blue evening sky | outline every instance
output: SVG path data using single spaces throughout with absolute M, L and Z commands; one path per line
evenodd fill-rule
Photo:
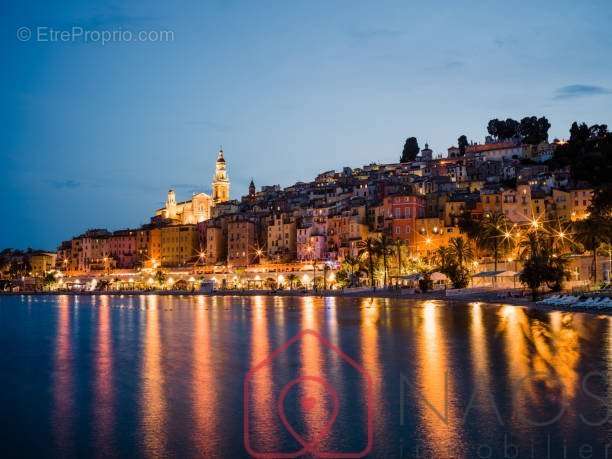
M 216 153 L 222 144 L 228 163 L 233 198 L 245 193 L 251 176 L 258 187 L 265 184 L 287 185 L 329 169 L 398 160 L 406 136 L 416 135 L 422 147 L 427 140 L 436 153 L 445 151 L 460 134 L 482 141 L 488 119 L 545 114 L 552 123 L 551 136 L 564 137 L 573 119 L 612 124 L 612 1 L 481 2 L 477 1 L 239 1 L 235 0 L 159 1 L 95 1 L 3 0 L 0 4 L 0 199 L 4 223 L 0 224 L 0 247 L 54 248 L 61 241 L 92 227 L 122 228 L 145 223 L 172 185 L 181 200 L 195 191 L 209 191 Z M 36 41 L 38 31 L 69 30 L 75 26 L 87 31 L 172 31 L 174 39 L 168 42 L 85 42 Z M 29 27 L 33 37 L 23 42 L 20 27 Z

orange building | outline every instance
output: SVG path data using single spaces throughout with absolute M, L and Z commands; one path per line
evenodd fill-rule
M 255 262 L 258 257 L 257 252 L 257 243 L 256 226 L 254 222 L 247 220 L 237 220 L 228 222 L 227 229 L 227 255 L 228 264 L 235 266 L 247 266 Z

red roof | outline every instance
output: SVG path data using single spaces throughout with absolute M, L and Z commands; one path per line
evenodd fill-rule
M 466 152 L 475 153 L 490 151 L 496 150 L 509 149 L 517 147 L 517 144 L 513 142 L 499 142 L 501 143 L 487 144 L 482 144 L 470 145 L 466 147 Z

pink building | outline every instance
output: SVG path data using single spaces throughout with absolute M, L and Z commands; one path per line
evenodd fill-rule
M 416 219 L 424 217 L 425 207 L 425 200 L 422 196 L 408 195 L 387 196 L 383 201 L 382 208 L 383 219 L 384 218 L 383 228 L 387 230 L 390 236 L 396 239 L 401 239 L 413 244 L 415 235 Z
M 311 226 L 298 227 L 296 237 L 296 248 L 298 261 L 325 260 L 328 258 L 327 249 L 327 238 L 325 232 L 325 223 L 313 222 Z
M 134 230 L 120 230 L 115 232 L 107 240 L 107 246 L 108 257 L 113 259 L 116 268 L 123 269 L 129 269 L 134 268 L 138 260 L 138 251 L 137 232 Z

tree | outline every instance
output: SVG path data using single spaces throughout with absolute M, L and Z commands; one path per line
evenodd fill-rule
M 521 121 L 518 131 L 525 143 L 531 145 L 537 145 L 544 141 L 548 141 L 548 131 L 551 126 L 546 117 L 537 118 L 535 115 L 530 117 L 524 117 Z
M 528 233 L 526 239 L 523 240 L 524 249 L 521 254 L 524 260 L 523 269 L 519 276 L 519 280 L 531 290 L 532 301 L 537 300 L 538 292 L 541 285 L 545 284 L 554 291 L 559 291 L 562 287 L 562 283 L 569 275 L 566 268 L 568 262 L 567 258 L 557 256 L 554 252 L 554 236 L 548 231 L 539 232 L 535 230 Z
M 410 137 L 406 139 L 403 149 L 400 161 L 403 162 L 410 162 L 415 160 L 420 150 L 416 137 Z
M 499 140 L 507 140 L 511 139 L 515 137 L 519 134 L 519 122 L 511 118 L 507 118 L 503 123 L 500 130 Z
M 155 279 L 160 287 L 163 285 L 166 280 L 166 274 L 160 269 L 158 269 L 155 274 Z
M 453 254 L 450 248 L 445 246 L 441 246 L 434 253 L 432 259 L 433 264 L 435 264 L 442 273 L 449 269 L 454 262 Z
M 552 255 L 549 261 L 549 266 L 546 272 L 547 276 L 545 281 L 550 289 L 555 292 L 561 291 L 563 287 L 563 283 L 565 279 L 569 278 L 570 274 L 566 267 L 569 263 L 569 259 L 565 256 L 556 256 Z
M 523 269 L 519 276 L 519 280 L 523 283 L 526 284 L 531 291 L 532 298 L 533 302 L 537 300 L 538 289 L 545 280 L 545 272 L 548 267 L 545 259 L 535 250 L 535 255 L 530 257 L 524 261 Z
M 441 247 L 434 253 L 433 260 L 437 270 L 445 274 L 450 280 L 454 288 L 465 288 L 469 283 L 469 271 L 462 264 L 468 256 L 467 252 L 472 251 L 462 238 L 454 238 L 450 241 L 455 246 Z M 464 242 L 456 242 L 460 240 Z
M 287 281 L 289 282 L 289 286 L 290 290 L 293 290 L 294 285 L 297 279 L 298 279 L 296 275 L 292 273 L 290 273 L 287 277 Z
M 466 212 L 461 215 L 459 219 L 458 225 L 461 231 L 467 234 L 468 238 L 471 240 L 475 240 L 478 236 L 480 232 L 481 228 L 480 222 L 474 219 L 470 213 Z
M 493 119 L 488 122 L 487 129 L 487 133 L 494 138 L 498 138 L 500 126 L 502 122 L 498 119 Z
M 469 145 L 467 137 L 465 135 L 461 135 L 458 139 L 458 145 L 460 156 L 464 156 L 465 155 L 467 146 Z
M 456 237 L 450 240 L 449 250 L 452 255 L 460 268 L 464 268 L 464 265 L 473 259 L 473 252 L 471 246 L 464 238 Z
M 324 263 L 323 268 L 323 289 L 326 290 L 327 290 L 327 273 L 329 272 L 330 268 L 328 264 L 326 263 Z
M 386 288 L 388 283 L 388 275 L 389 269 L 388 262 L 388 258 L 394 254 L 393 245 L 393 241 L 386 233 L 382 233 L 379 238 L 375 240 L 375 252 L 377 255 L 382 257 L 383 267 L 383 287 Z
M 374 279 L 375 271 L 375 259 L 377 255 L 377 243 L 375 238 L 370 237 L 360 242 L 359 256 L 366 259 L 367 266 L 367 270 L 370 280 L 370 287 L 374 289 L 376 288 Z
M 513 240 L 509 231 L 505 229 L 507 226 L 507 222 L 503 214 L 496 213 L 484 218 L 480 225 L 475 237 L 476 243 L 479 248 L 492 254 L 494 259 L 494 270 L 497 271 L 499 258 L 511 248 Z
M 49 271 L 44 275 L 43 280 L 43 285 L 48 288 L 56 282 L 56 273 L 52 271 Z
M 569 141 L 556 147 L 553 158 L 547 162 L 552 171 L 569 167 L 572 179 L 576 182 L 583 181 L 592 185 L 595 190 L 595 194 L 590 211 L 604 217 L 612 217 L 612 133 L 609 133 L 607 124 L 596 124 L 589 126 L 585 123 L 574 122 L 570 129 L 570 137 Z
M 507 118 L 504 122 L 504 120 L 494 119 L 490 120 L 487 126 L 487 130 L 490 135 L 500 141 L 507 140 L 517 136 L 519 129 L 519 122 L 511 118 Z
M 354 257 L 350 255 L 347 255 L 342 263 L 341 271 L 342 269 L 348 274 L 347 276 L 348 282 L 350 286 L 354 286 L 355 282 L 355 278 L 359 271 L 360 271 L 361 265 L 360 261 L 358 257 Z
M 602 217 L 598 215 L 592 215 L 586 219 L 575 223 L 575 238 L 584 248 L 592 253 L 593 258 L 591 271 L 593 282 L 597 282 L 597 252 L 603 244 L 610 243 L 612 236 L 612 222 L 610 218 Z
M 401 276 L 402 274 L 402 251 L 406 243 L 403 239 L 398 238 L 393 241 L 393 249 L 397 257 L 397 276 Z

